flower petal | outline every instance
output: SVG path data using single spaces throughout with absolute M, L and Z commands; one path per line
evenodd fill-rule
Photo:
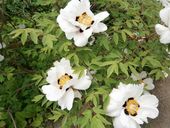
M 100 22 L 98 23 L 95 25 L 94 24 L 93 31 L 95 33 L 103 32 L 107 30 L 107 26 L 103 23 Z
M 89 76 L 87 74 L 86 76 L 86 72 L 84 76 L 83 76 L 79 79 L 75 80 L 73 87 L 74 88 L 80 90 L 85 90 L 89 88 L 91 84 L 91 80 Z
M 81 94 L 78 90 L 74 90 L 74 97 L 77 98 L 81 99 L 82 95 Z
M 76 46 L 81 47 L 85 46 L 88 42 L 88 38 L 92 35 L 92 29 L 87 29 L 89 30 L 85 30 L 85 31 L 81 33 L 79 31 L 76 35 L 75 33 L 74 39 L 74 42 Z
M 57 101 L 64 95 L 65 91 L 66 90 L 61 90 L 58 88 L 52 85 L 44 85 L 42 88 L 43 93 L 45 94 L 47 99 L 50 101 Z
M 153 79 L 151 78 L 147 78 L 142 81 L 146 84 L 146 86 L 145 88 L 148 90 L 152 90 L 156 87 L 155 86 L 153 83 Z
M 61 62 L 56 61 L 55 63 L 54 61 L 54 66 L 57 67 L 57 68 L 59 71 L 62 70 L 62 72 L 66 73 L 70 75 L 72 75 L 73 71 L 70 63 L 70 60 L 63 58 L 59 61 Z M 59 70 L 59 69 L 60 69 L 61 70 Z
M 71 33 L 65 33 L 67 39 L 71 40 L 71 38 L 72 40 L 75 34 L 74 32 L 69 32 Z
M 134 120 L 128 116 L 126 115 L 125 114 L 123 110 L 120 116 L 115 118 L 113 124 L 114 122 L 114 128 L 140 128 L 139 124 L 136 123 L 135 120 Z
M 109 16 L 109 13 L 106 11 L 99 13 L 96 15 L 94 17 L 95 22 L 100 23 L 98 22 L 102 21 Z
M 160 17 L 163 22 L 169 27 L 170 27 L 170 7 L 169 7 L 162 9 L 160 12 Z
M 56 66 L 58 67 L 51 67 L 47 72 L 48 75 L 46 79 L 47 82 L 54 85 L 56 84 L 57 86 L 58 82 L 57 81 L 60 76 L 62 76 L 65 72 L 64 68 L 60 66 Z
M 59 99 L 58 103 L 62 110 L 66 108 L 69 110 L 71 110 L 71 109 L 73 105 L 74 97 L 75 99 L 73 89 L 69 88 L 71 89 L 67 90 L 61 99 Z
M 160 24 L 156 24 L 155 27 L 156 32 L 158 35 L 162 35 L 166 33 L 168 30 L 169 32 L 169 28 L 164 26 Z
M 111 117 L 119 116 L 121 112 L 122 108 L 122 106 L 121 108 L 122 104 L 118 102 L 117 102 L 113 99 L 110 97 L 110 99 L 109 103 L 107 107 L 107 113 L 106 114 Z
M 146 120 L 147 122 L 147 117 L 152 118 L 150 119 L 155 119 L 157 116 L 158 118 L 159 112 L 157 108 L 144 108 L 146 107 L 142 108 L 138 111 L 139 118 L 140 116 L 142 120 L 143 118 L 144 122 Z
M 61 14 L 57 17 L 57 21 L 60 27 L 64 32 L 69 33 L 78 31 L 78 28 L 67 21 L 63 18 L 62 18 Z M 69 38 L 68 37 L 68 39 L 69 39 Z
M 125 92 L 126 97 L 129 98 L 134 97 L 132 98 L 137 98 L 141 96 L 143 92 L 143 86 L 139 85 L 131 84 L 126 85 L 122 83 L 120 83 L 118 87 L 118 89 L 120 89 L 124 94 Z
M 142 95 L 138 100 L 138 101 L 140 104 L 140 106 L 145 107 L 154 108 L 158 107 L 159 100 L 158 100 L 156 96 L 149 94 L 144 94 L 146 95 Z
M 161 36 L 160 41 L 161 43 L 165 44 L 169 44 L 170 42 L 170 35 L 169 37 L 170 33 L 170 30 L 168 31 Z

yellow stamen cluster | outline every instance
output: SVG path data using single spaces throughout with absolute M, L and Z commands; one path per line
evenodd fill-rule
M 136 100 L 132 98 L 130 99 L 126 102 L 124 108 L 125 106 L 125 113 L 129 115 L 130 114 L 132 116 L 136 116 L 138 111 L 140 107 L 140 106 Z
M 88 26 L 88 27 L 92 25 L 94 21 L 93 20 L 91 16 L 87 15 L 87 13 L 85 11 L 84 13 L 76 18 L 77 21 L 82 24 Z
M 72 79 L 72 76 L 71 76 L 67 74 L 63 75 L 58 79 L 58 85 L 59 83 L 61 90 L 62 88 L 68 81 Z

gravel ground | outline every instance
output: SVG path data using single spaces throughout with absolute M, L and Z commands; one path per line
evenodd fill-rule
M 159 108 L 160 114 L 158 118 L 154 120 L 151 121 L 150 126 L 149 128 L 170 128 L 170 77 L 164 80 L 160 81 L 159 80 L 156 84 L 156 88 L 153 92 L 153 94 L 157 96 L 158 97 L 160 102 L 159 103 Z

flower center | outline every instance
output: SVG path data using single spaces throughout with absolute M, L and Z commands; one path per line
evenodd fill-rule
M 129 98 L 125 103 L 123 106 L 125 108 L 124 112 L 125 110 L 125 114 L 133 116 L 136 116 L 138 111 L 140 107 L 140 106 L 137 101 L 133 98 Z
M 72 76 L 67 74 L 66 72 L 66 74 L 61 76 L 58 80 L 58 83 L 60 87 L 61 90 L 62 88 L 68 81 L 72 79 Z
M 80 23 L 89 27 L 90 26 L 94 23 L 94 22 L 91 16 L 90 16 L 85 12 L 83 13 L 79 16 L 76 17 L 76 21 Z
M 144 82 L 143 80 L 139 80 L 139 81 L 142 85 Z

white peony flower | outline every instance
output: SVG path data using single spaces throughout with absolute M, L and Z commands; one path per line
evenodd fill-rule
M 113 121 L 114 128 L 142 128 L 139 126 L 145 122 L 148 123 L 148 117 L 152 119 L 156 118 L 158 116 L 159 112 L 157 108 L 159 102 L 155 95 L 148 94 L 143 94 L 144 90 L 143 91 L 143 86 L 139 85 L 131 84 L 126 85 L 122 83 L 120 83 L 117 90 L 114 88 L 110 94 L 110 101 L 108 106 L 107 107 L 107 115 L 111 117 L 115 117 Z
M 145 86 L 145 89 L 150 90 L 154 89 L 155 87 L 155 85 L 153 83 L 153 79 L 151 78 L 147 78 L 147 73 L 144 71 L 142 71 L 142 72 L 137 75 L 137 76 L 132 73 L 131 76 L 131 77 L 134 81 L 138 81 Z
M 69 110 L 71 110 L 73 103 L 74 98 L 81 98 L 81 94 L 80 94 L 79 90 L 85 90 L 89 88 L 91 84 L 91 80 L 89 76 L 87 74 L 86 76 L 86 71 L 84 71 L 84 75 L 79 79 L 79 78 L 78 74 L 74 74 L 72 68 L 70 64 L 70 61 L 63 58 L 60 62 L 56 61 L 54 64 L 54 68 L 53 66 L 48 72 L 47 71 L 48 75 L 46 79 L 49 84 L 48 85 L 44 85 L 42 88 L 43 93 L 45 94 L 47 99 L 51 101 L 58 101 L 58 105 L 61 106 L 61 109 L 65 109 L 66 108 Z
M 170 7 L 166 7 L 160 11 L 160 17 L 162 21 L 166 26 L 160 24 L 156 24 L 155 29 L 157 34 L 160 35 L 160 42 L 164 44 L 166 44 L 170 43 L 170 35 L 169 37 L 170 33 Z
M 103 23 L 100 21 L 102 21 L 109 16 L 109 13 L 106 11 L 100 13 L 96 15 L 94 15 L 90 9 L 90 4 L 89 0 L 71 0 L 64 9 L 61 9 L 60 12 L 59 16 L 57 17 L 57 21 L 60 27 L 65 33 L 66 37 L 70 40 L 73 39 L 76 46 L 81 47 L 85 46 L 88 42 L 89 37 L 93 34 L 91 33 L 96 33 L 103 32 L 107 30 L 107 26 Z

